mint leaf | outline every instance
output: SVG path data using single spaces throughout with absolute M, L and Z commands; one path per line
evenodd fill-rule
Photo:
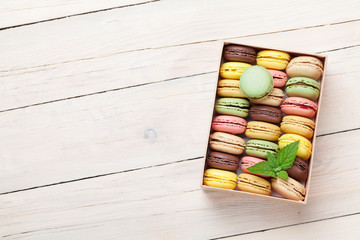
M 283 178 L 281 179 L 287 180 L 288 178 L 288 173 L 285 171 L 281 171 L 276 173 L 278 177 Z
M 294 159 L 295 159 L 299 144 L 300 141 L 297 141 L 287 145 L 278 152 L 277 157 L 278 162 L 282 169 L 283 170 L 285 170 L 289 168 L 293 165 Z
M 272 169 L 276 169 L 276 168 L 280 167 L 280 163 L 279 165 L 277 158 L 274 155 L 269 152 L 267 152 L 267 161 L 269 165 Z
M 260 162 L 246 169 L 249 171 L 253 173 L 261 174 L 263 175 L 267 175 L 272 177 L 276 177 L 276 173 L 274 172 L 272 167 L 271 167 L 267 161 L 262 161 L 264 162 Z

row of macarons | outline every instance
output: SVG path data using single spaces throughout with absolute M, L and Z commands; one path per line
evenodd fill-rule
M 307 77 L 316 80 L 323 74 L 324 65 L 318 58 L 311 56 L 298 56 L 293 58 L 286 52 L 275 50 L 262 50 L 257 53 L 255 49 L 247 46 L 244 46 L 231 44 L 225 46 L 223 52 L 223 56 L 226 61 L 230 61 L 221 67 L 220 71 L 220 75 L 225 78 L 234 79 L 239 79 L 242 72 L 248 67 L 255 63 L 259 66 L 262 66 L 268 69 L 277 70 L 285 70 L 287 75 L 290 77 L 299 77 L 297 76 Z
M 237 177 L 237 174 L 233 172 L 214 168 L 208 168 L 204 173 L 204 178 L 203 180 L 205 185 L 218 188 L 235 190 L 237 186 L 240 191 L 241 191 L 264 195 L 270 195 L 273 190 L 285 198 L 297 201 L 301 201 L 304 200 L 306 191 L 305 187 L 300 183 L 294 179 L 290 177 L 286 180 L 278 177 L 276 178 L 271 178 L 270 180 L 252 174 L 244 173 L 240 173 Z

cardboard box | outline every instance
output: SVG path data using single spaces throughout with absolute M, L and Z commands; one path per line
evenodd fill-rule
M 219 73 L 221 65 L 225 62 L 223 58 L 223 47 L 229 44 L 233 44 L 250 47 L 254 48 L 258 52 L 262 50 L 277 50 L 286 52 L 290 54 L 291 58 L 298 56 L 313 56 L 321 60 L 324 66 L 324 72 L 322 76 L 318 81 L 320 84 L 320 94 L 317 102 L 318 106 L 318 110 L 314 118 L 315 126 L 314 135 L 311 141 L 313 150 L 312 151 L 312 155 L 308 161 L 309 165 L 309 171 L 307 180 L 305 182 L 306 193 L 304 201 L 297 201 L 286 199 L 275 193 L 273 193 L 269 196 L 251 193 L 242 191 L 237 188 L 234 190 L 223 189 L 207 186 L 203 184 L 203 179 L 204 171 L 208 168 L 206 162 L 207 155 L 211 150 L 209 144 L 209 135 L 214 131 L 211 129 L 211 125 L 213 117 L 217 115 L 214 110 L 216 99 L 219 97 L 216 95 L 217 81 L 214 87 L 214 101 L 212 107 L 213 113 L 210 117 L 208 125 L 209 127 L 209 133 L 206 144 L 207 146 L 204 159 L 204 163 L 201 178 L 201 187 L 205 190 L 211 190 L 221 192 L 237 194 L 250 195 L 257 197 L 260 197 L 273 200 L 278 200 L 282 201 L 295 203 L 306 204 L 309 196 L 309 192 L 311 179 L 312 167 L 314 159 L 314 153 L 316 149 L 316 137 L 318 126 L 318 115 L 320 111 L 323 92 L 324 87 L 325 83 L 325 72 L 327 61 L 327 57 L 323 55 L 320 55 L 302 52 L 298 52 L 281 49 L 270 48 L 254 46 L 231 42 L 223 42 L 219 47 L 221 52 L 220 53 L 217 79 L 220 80 L 221 78 Z M 243 133 L 239 136 L 247 141 L 248 139 Z M 239 166 L 237 173 L 238 176 L 242 172 Z M 247 116 L 246 120 L 248 121 L 251 119 Z M 244 153 L 239 156 L 241 157 L 245 155 L 245 150 Z M 284 92 L 285 94 L 285 87 L 283 87 Z

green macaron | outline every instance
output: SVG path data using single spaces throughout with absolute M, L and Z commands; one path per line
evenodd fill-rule
M 261 66 L 254 65 L 245 69 L 240 78 L 240 88 L 242 91 L 246 96 L 247 97 L 251 99 L 261 99 L 265 97 L 270 93 L 273 88 L 274 84 L 273 78 L 269 71 L 265 68 Z
M 279 150 L 279 146 L 275 143 L 269 141 L 263 140 L 253 139 L 249 139 L 251 140 L 248 140 L 246 145 L 245 152 L 249 155 L 262 158 L 265 159 L 267 159 L 267 152 L 268 152 L 275 156 Z
M 314 101 L 315 100 L 319 97 L 319 91 L 320 87 L 319 83 L 315 80 L 310 78 L 304 77 L 293 77 L 288 80 L 286 84 L 286 88 L 285 90 L 288 96 L 291 97 L 303 97 Z
M 248 100 L 240 98 L 219 98 L 216 102 L 215 107 L 215 111 L 220 114 L 224 114 L 237 116 L 242 117 L 247 117 L 249 112 L 249 107 L 250 105 Z

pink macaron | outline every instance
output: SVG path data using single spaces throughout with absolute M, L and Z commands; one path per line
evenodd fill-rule
M 253 173 L 246 169 L 260 162 L 266 161 L 263 159 L 258 158 L 249 156 L 243 156 L 241 160 L 241 170 L 246 173 L 252 174 L 263 177 L 269 177 L 271 176 L 259 174 Z
M 285 86 L 286 83 L 288 79 L 287 74 L 284 72 L 276 70 L 268 69 L 268 70 L 273 77 L 274 83 L 274 87 L 281 87 Z
M 284 100 L 284 101 L 281 106 L 281 110 L 286 114 L 291 115 L 296 115 L 310 118 L 314 117 L 316 113 L 318 108 L 317 104 L 310 100 L 305 98 L 299 97 L 289 97 Z
M 234 134 L 239 134 L 244 132 L 246 128 L 247 123 L 245 119 L 238 117 L 234 116 L 222 115 L 217 115 L 213 120 L 212 125 L 212 129 L 215 131 L 224 132 Z

